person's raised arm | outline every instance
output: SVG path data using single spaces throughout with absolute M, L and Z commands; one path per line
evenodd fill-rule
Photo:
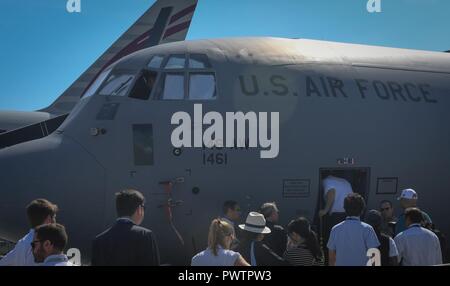
M 331 209 L 335 200 L 336 192 L 337 191 L 333 188 L 328 191 L 326 195 L 326 204 L 324 209 L 320 210 L 319 215 L 321 217 L 325 216 Z

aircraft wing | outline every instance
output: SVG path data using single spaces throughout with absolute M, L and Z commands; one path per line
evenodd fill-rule
M 123 57 L 142 49 L 161 44 L 185 40 L 198 0 L 158 0 L 116 41 L 60 96 L 49 106 L 39 111 L 43 112 L 47 112 L 53 115 L 59 115 L 69 113 L 100 73 L 110 65 Z

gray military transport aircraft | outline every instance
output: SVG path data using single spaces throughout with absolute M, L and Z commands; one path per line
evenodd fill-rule
M 239 201 L 245 211 L 257 209 L 264 201 L 276 201 L 282 211 L 282 223 L 301 214 L 313 220 L 322 204 L 321 181 L 327 171 L 336 170 L 351 182 L 354 190 L 364 196 L 370 208 L 377 208 L 381 199 L 395 200 L 402 188 L 413 187 L 418 191 L 420 204 L 443 231 L 449 235 L 450 193 L 446 189 L 450 184 L 450 133 L 448 127 L 450 100 L 450 54 L 444 53 L 298 39 L 265 38 L 231 38 L 166 43 L 138 51 L 105 68 L 56 130 L 41 138 L 24 142 L 11 131 L 0 136 L 0 189 L 2 193 L 0 231 L 2 237 L 14 241 L 27 231 L 23 207 L 32 199 L 44 197 L 58 204 L 61 209 L 58 219 L 66 225 L 70 238 L 70 247 L 81 249 L 83 260 L 88 261 L 90 245 L 94 236 L 113 223 L 115 217 L 114 193 L 125 188 L 134 188 L 143 192 L 148 201 L 145 225 L 156 233 L 164 263 L 187 264 L 192 256 L 206 246 L 207 230 L 211 219 L 218 216 L 224 200 L 233 199 Z

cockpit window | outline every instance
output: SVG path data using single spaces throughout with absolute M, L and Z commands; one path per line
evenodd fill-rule
M 214 73 L 189 73 L 189 100 L 210 100 L 215 99 L 216 95 L 216 84 L 215 77 Z
M 94 82 L 85 93 L 83 96 L 84 97 L 88 97 L 94 95 L 97 90 L 109 74 L 111 72 L 111 68 L 102 72 L 97 78 Z
M 156 81 L 157 75 L 158 75 L 156 72 L 147 70 L 143 70 L 138 78 L 135 83 L 130 93 L 129 97 L 138 99 L 145 100 L 149 99 L 150 96 Z
M 157 88 L 154 94 L 154 99 L 165 100 L 213 100 L 217 99 L 217 88 L 216 75 L 206 54 L 190 54 L 184 55 L 172 54 L 163 63 L 164 68 L 160 69 L 156 69 L 157 63 L 155 66 L 155 73 L 159 73 Z M 151 63 L 156 56 L 154 56 L 149 64 Z
M 118 72 L 111 75 L 110 75 L 103 87 L 101 89 L 99 93 L 101 95 L 121 96 L 125 96 L 127 93 L 135 76 L 131 74 L 127 73 L 122 73 Z
M 203 54 L 191 54 L 189 57 L 189 68 L 194 69 L 202 69 L 211 68 L 211 66 L 210 64 L 207 56 Z
M 185 55 L 171 55 L 168 60 L 165 66 L 165 69 L 184 69 L 186 65 L 186 60 Z
M 164 100 L 183 100 L 185 96 L 184 73 L 168 73 L 163 76 L 161 80 L 161 84 L 158 97 Z
M 158 69 L 161 68 L 162 63 L 165 57 L 161 56 L 158 55 L 153 57 L 152 58 L 148 64 L 148 68 Z

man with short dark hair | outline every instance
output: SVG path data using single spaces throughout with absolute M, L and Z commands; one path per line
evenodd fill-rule
M 36 227 L 43 224 L 56 223 L 56 214 L 58 211 L 58 206 L 45 199 L 35 199 L 27 206 L 26 211 L 30 227 L 29 233 L 17 242 L 16 246 L 6 255 L 0 260 L 0 266 L 36 266 L 31 246 L 33 239 Z
M 92 266 L 158 266 L 160 262 L 159 251 L 155 238 L 151 230 L 139 226 L 142 222 L 144 218 L 145 206 L 145 198 L 141 193 L 135 190 L 127 190 L 116 193 L 116 207 L 118 218 L 113 226 L 109 229 L 96 237 L 93 243 L 92 254 Z
M 235 224 L 239 221 L 241 214 L 241 209 L 239 205 L 236 201 L 231 200 L 224 202 L 223 209 L 223 219 L 234 227 L 235 227 Z
M 287 234 L 283 227 L 277 224 L 279 217 L 279 210 L 275 202 L 269 202 L 262 205 L 260 209 L 260 213 L 263 214 L 266 220 L 266 225 L 271 231 L 270 233 L 265 235 L 263 242 L 279 256 L 282 258 L 286 249 L 287 241 Z
M 394 214 L 394 209 L 391 201 L 387 200 L 383 200 L 380 204 L 380 212 L 382 217 L 382 221 L 380 227 L 380 231 L 385 234 L 391 237 L 393 237 L 393 236 L 395 232 L 395 225 L 397 221 L 397 219 Z
M 344 200 L 344 208 L 347 216 L 345 220 L 332 228 L 327 246 L 329 250 L 329 266 L 366 266 L 367 262 L 368 262 L 367 251 L 372 248 L 377 248 L 380 244 L 375 232 L 371 226 L 365 223 L 360 221 L 360 217 L 365 207 L 365 202 L 363 197 L 356 193 L 350 193 Z
M 238 224 L 241 216 L 241 209 L 237 201 L 231 200 L 229 200 L 224 202 L 223 207 L 223 216 L 220 218 L 230 224 L 233 228 L 234 232 L 234 238 L 231 244 L 230 249 L 235 250 L 237 249 L 239 242 L 241 234 L 241 230 L 237 227 L 237 222 Z
M 33 251 L 33 255 L 36 263 L 42 263 L 42 266 L 75 266 L 70 262 L 69 262 L 68 258 L 63 252 L 66 246 L 68 238 L 65 229 L 65 227 L 59 224 L 46 224 L 37 227 L 35 231 L 34 238 L 31 244 Z
M 405 210 L 405 220 L 407 228 L 406 230 L 398 234 L 394 239 L 399 253 L 399 262 L 405 266 L 429 266 L 442 264 L 442 254 L 439 239 L 435 234 L 421 225 L 423 218 L 423 212 L 417 208 L 409 208 Z

